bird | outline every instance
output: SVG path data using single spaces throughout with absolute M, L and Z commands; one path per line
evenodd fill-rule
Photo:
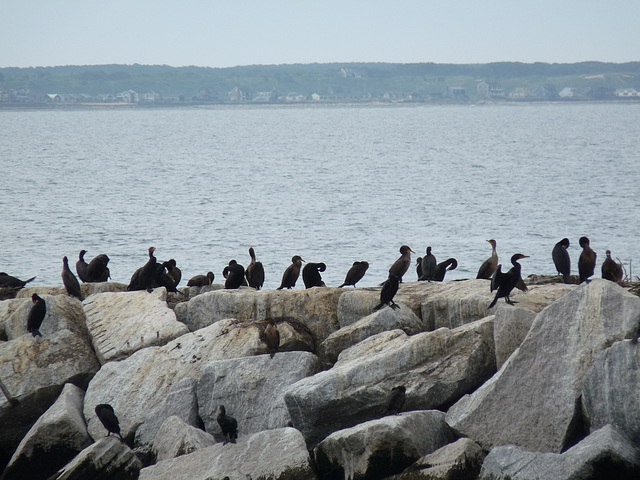
M 416 270 L 418 281 L 422 277 L 423 273 L 422 268 L 422 262 L 423 258 L 421 257 L 417 257 L 416 260 Z
M 497 244 L 496 240 L 492 239 L 487 241 L 492 245 L 492 252 L 491 257 L 484 261 L 480 267 L 477 274 L 476 279 L 491 279 L 498 266 L 498 255 L 496 249 Z
M 63 282 L 68 294 L 77 298 L 81 301 L 84 300 L 81 291 L 80 285 L 77 279 L 74 275 L 69 268 L 67 256 L 63 256 L 63 269 L 61 275 Z
M 146 264 L 135 271 L 130 280 L 127 290 L 131 291 L 146 290 L 151 290 L 156 287 L 155 282 L 157 273 L 156 268 L 157 260 L 154 255 L 155 247 L 151 246 L 148 250 L 149 259 Z
M 568 284 L 572 283 L 570 277 L 570 264 L 571 262 L 569 254 L 567 250 L 570 246 L 570 242 L 568 238 L 564 238 L 556 243 L 552 250 L 552 258 L 558 274 L 562 275 L 564 284 Z
M 438 264 L 435 269 L 431 279 L 435 281 L 442 282 L 444 279 L 445 275 L 448 270 L 452 270 L 458 267 L 457 260 L 454 258 L 450 258 L 445 261 Z
M 87 269 L 87 278 L 86 282 L 106 282 L 110 277 L 110 271 L 107 265 L 108 265 L 110 258 L 105 254 L 100 254 L 93 258 L 89 263 Z
M 401 282 L 403 276 L 407 271 L 411 263 L 411 253 L 416 253 L 408 246 L 403 244 L 400 249 L 401 256 L 393 263 L 389 270 L 389 273 L 399 277 Z
M 123 438 L 120 432 L 119 420 L 116 415 L 112 406 L 108 404 L 100 404 L 95 407 L 95 412 L 98 418 L 108 432 L 108 437 L 112 433 L 116 434 L 120 437 L 121 441 Z
M 422 257 L 421 269 L 422 273 L 418 279 L 421 280 L 425 280 L 429 281 L 433 279 L 433 276 L 435 272 L 437 265 L 436 257 L 432 253 L 432 247 L 428 246 L 426 249 L 426 256 Z
M 623 271 L 622 264 L 615 262 L 611 257 L 611 251 L 606 249 L 606 258 L 603 263 L 601 269 L 602 274 L 602 278 L 618 283 L 622 282 L 623 275 Z
M 231 260 L 228 265 L 223 269 L 223 275 L 226 279 L 225 284 L 225 289 L 238 289 L 245 281 L 245 270 L 242 265 L 238 264 L 236 260 Z
M 309 263 L 303 268 L 302 275 L 304 284 L 307 289 L 314 287 L 326 287 L 326 285 L 322 279 L 320 273 L 326 271 L 326 265 L 323 263 Z
M 27 331 L 33 335 L 33 337 L 42 336 L 39 329 L 45 317 L 46 313 L 46 304 L 44 300 L 35 293 L 32 296 L 32 300 L 33 304 L 29 312 L 27 320 Z
M 583 250 L 580 255 L 578 263 L 579 275 L 579 283 L 589 280 L 587 279 L 594 274 L 597 255 L 591 248 L 589 240 L 586 236 L 580 237 L 579 243 Z
M 23 281 L 4 272 L 0 272 L 0 288 L 20 289 L 24 287 L 28 283 L 34 280 L 36 276 L 32 277 L 25 281 Z
M 173 279 L 176 287 L 180 283 L 182 275 L 181 270 L 177 267 L 177 263 L 175 259 L 171 259 L 163 263 L 163 266 L 166 268 L 167 272 Z
M 193 277 L 188 281 L 187 286 L 191 287 L 192 286 L 198 286 L 198 287 L 210 285 L 213 283 L 215 276 L 213 272 L 209 271 L 206 275 L 197 275 Z
M 290 289 L 295 286 L 300 273 L 301 266 L 304 261 L 299 255 L 292 256 L 292 264 L 287 267 L 284 272 L 282 277 L 281 284 L 277 289 L 278 290 L 285 288 Z
M 501 265 L 499 265 L 491 281 L 491 291 L 497 290 L 495 297 L 488 308 L 492 308 L 497 302 L 498 298 L 505 298 L 506 303 L 511 304 L 517 303 L 510 299 L 510 295 L 513 289 L 517 287 L 526 292 L 527 288 L 522 280 L 521 275 L 521 266 L 518 262 L 518 260 L 529 257 L 518 252 L 511 257 L 511 262 L 513 266 L 507 273 L 502 273 L 501 269 Z
M 176 282 L 173 276 L 170 275 L 167 270 L 167 262 L 163 262 L 162 264 L 156 263 L 155 272 L 154 287 L 164 287 L 169 292 L 175 293 L 182 294 L 182 292 L 178 291 Z
M 219 405 L 220 412 L 217 417 L 217 422 L 221 428 L 224 439 L 223 445 L 229 442 L 236 443 L 237 435 L 237 420 L 230 416 L 226 415 L 226 410 L 224 405 Z
M 393 273 L 390 273 L 388 279 L 383 283 L 382 288 L 380 294 L 380 303 L 373 309 L 374 311 L 378 310 L 382 308 L 386 305 L 388 305 L 393 309 L 397 309 L 401 307 L 395 303 L 393 299 L 399 288 L 399 284 L 401 280 L 399 276 Z
M 384 415 L 400 414 L 404 405 L 406 397 L 406 387 L 403 385 L 398 385 L 400 386 L 393 387 L 389 396 L 388 405 Z
M 366 261 L 355 261 L 350 268 L 347 273 L 344 282 L 338 287 L 340 288 L 349 285 L 356 287 L 356 283 L 361 280 L 364 276 L 369 267 L 369 263 Z
M 278 349 L 280 342 L 280 334 L 275 323 L 274 319 L 268 319 L 264 321 L 268 324 L 267 325 L 264 331 L 264 340 L 271 358 L 273 358 Z
M 79 252 L 79 258 L 76 264 L 76 270 L 78 277 L 83 283 L 86 282 L 88 277 L 87 272 L 88 264 L 84 259 L 84 255 L 88 252 L 84 249 Z
M 252 246 L 249 249 L 249 253 L 251 260 L 245 271 L 246 279 L 249 286 L 258 290 L 263 287 L 265 276 L 264 269 L 262 263 L 256 260 L 255 252 Z

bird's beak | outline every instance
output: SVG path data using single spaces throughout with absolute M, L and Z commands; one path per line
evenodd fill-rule
M 408 250 L 412 253 L 416 253 L 411 249 Z

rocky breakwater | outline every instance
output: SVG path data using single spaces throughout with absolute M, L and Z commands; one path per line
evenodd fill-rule
M 517 304 L 487 308 L 493 297 L 487 281 L 403 282 L 395 299 L 401 309 L 372 311 L 378 300 L 380 288 L 351 289 L 321 288 L 287 291 L 183 289 L 185 295 L 168 298 L 163 288 L 149 292 L 127 292 L 97 283 L 81 302 L 56 289 L 37 289 L 48 305 L 40 339 L 25 332 L 31 291 L 25 288 L 19 299 L 0 301 L 0 378 L 18 406 L 0 396 L 0 446 L 5 478 L 100 478 L 243 479 L 250 478 L 301 479 L 536 478 L 515 465 L 531 465 L 555 478 L 588 478 L 588 472 L 612 472 L 620 478 L 636 478 L 640 471 L 640 457 L 635 445 L 640 439 L 640 401 L 635 393 L 640 386 L 639 345 L 635 340 L 640 322 L 640 299 L 609 281 L 595 280 L 586 285 L 531 285 L 529 291 L 512 295 Z M 112 404 L 118 417 L 123 441 L 108 433 L 95 414 L 96 404 Z M 239 422 L 237 443 L 224 443 L 217 420 L 220 404 Z M 271 359 L 263 339 L 267 319 L 274 319 L 281 336 L 280 349 Z M 392 387 L 406 386 L 406 398 L 401 413 L 388 415 L 386 408 Z

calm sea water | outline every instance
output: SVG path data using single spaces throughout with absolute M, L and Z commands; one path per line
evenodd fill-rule
M 154 245 L 159 260 L 176 259 L 185 279 L 212 270 L 221 283 L 221 271 L 231 258 L 248 265 L 248 247 L 253 246 L 267 273 L 266 288 L 276 288 L 292 256 L 299 253 L 305 261 L 326 263 L 325 282 L 338 286 L 353 261 L 366 260 L 372 264 L 360 287 L 382 283 L 402 243 L 422 255 L 429 244 L 439 261 L 455 256 L 460 266 L 445 279 L 475 278 L 478 267 L 490 254 L 489 238 L 496 238 L 502 264 L 516 251 L 532 256 L 522 262 L 524 274 L 555 274 L 550 251 L 561 237 L 570 237 L 573 269 L 577 270 L 579 236 L 588 235 L 598 256 L 597 275 L 607 249 L 640 274 L 640 105 L 610 104 L 573 105 L 264 108 L 62 111 L 0 111 L 0 270 L 24 278 L 37 275 L 34 285 L 59 285 L 63 255 L 75 264 L 79 250 L 88 249 L 87 257 L 108 253 L 113 280 L 127 284 L 133 271 L 147 261 L 147 247 Z M 404 280 L 416 279 L 413 267 Z

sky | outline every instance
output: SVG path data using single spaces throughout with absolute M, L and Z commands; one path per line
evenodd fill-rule
M 243 65 L 344 62 L 439 63 L 484 63 L 504 61 L 562 63 L 597 61 L 621 63 L 640 60 L 640 0 L 457 0 L 446 1 L 418 0 L 329 0 L 311 3 L 293 0 L 252 1 L 248 0 L 114 0 L 107 2 L 87 0 L 0 0 L 0 67 L 124 64 L 219 67 Z

